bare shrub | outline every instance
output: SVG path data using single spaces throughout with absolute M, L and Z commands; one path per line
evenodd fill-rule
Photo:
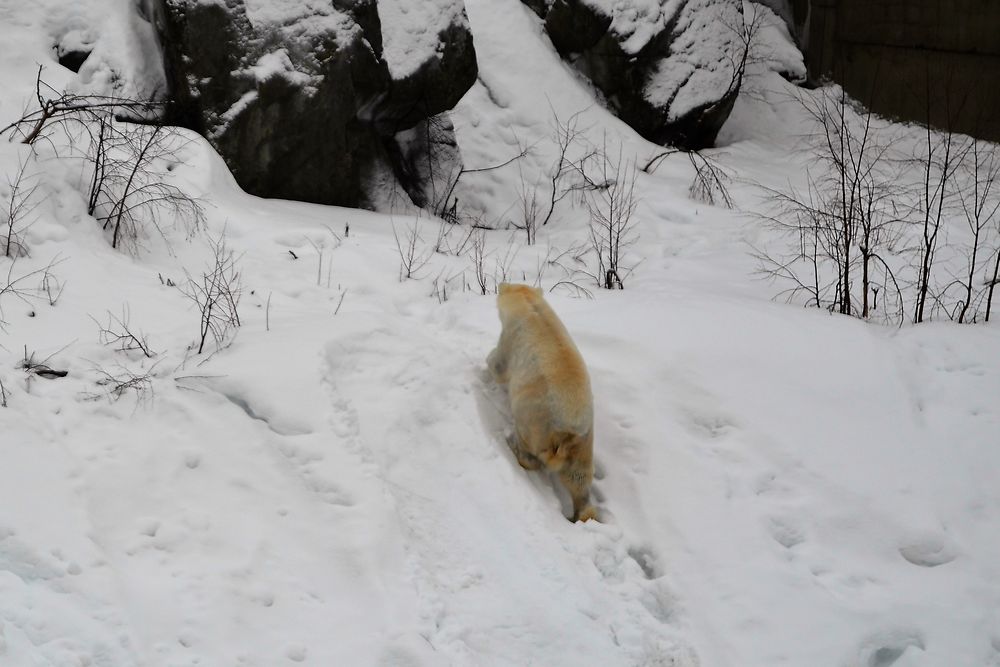
M 318 287 L 322 286 L 324 265 L 326 267 L 326 286 L 330 289 L 332 282 L 332 257 L 324 264 L 324 256 L 329 242 L 330 253 L 341 245 L 342 241 L 341 237 L 328 226 L 326 227 L 329 237 L 329 241 L 324 238 L 315 241 L 307 236 L 307 240 L 317 253 L 318 259 L 316 284 Z
M 16 173 L 13 178 L 8 178 L 9 195 L 5 223 L 5 234 L 0 240 L 3 244 L 4 256 L 10 258 L 27 255 L 28 249 L 23 239 L 23 233 L 32 221 L 32 214 L 39 203 L 34 196 L 38 186 L 37 180 L 32 182 L 26 174 L 29 158 L 20 160 Z
M 965 149 L 960 139 L 950 129 L 939 133 L 928 125 L 925 129 L 925 141 L 920 152 L 913 156 L 913 162 L 919 165 L 922 176 L 916 213 L 918 219 L 919 233 L 916 254 L 917 278 L 913 317 L 915 323 L 923 322 L 929 315 L 927 308 L 929 296 L 932 303 L 936 301 L 937 296 L 932 290 L 933 274 L 939 248 L 943 226 L 953 199 L 953 178 L 962 162 Z
M 487 250 L 487 230 L 482 228 L 476 228 L 473 233 L 468 255 L 476 288 L 482 296 L 496 292 L 500 284 L 514 280 L 513 265 L 521 248 L 515 242 L 512 234 L 502 252 Z M 493 257 L 492 272 L 488 268 L 487 259 Z
M 997 285 L 1000 284 L 1000 246 L 994 250 L 994 260 L 991 279 L 990 277 L 986 284 L 986 307 L 984 321 L 989 322 L 991 314 L 994 292 Z
M 561 251 L 550 247 L 543 261 L 544 270 L 540 268 L 538 274 L 540 283 L 542 272 L 551 267 L 562 273 L 561 277 L 555 281 L 549 291 L 559 289 L 569 292 L 575 296 L 581 296 L 592 297 L 592 292 L 580 283 L 584 282 L 591 283 L 596 282 L 596 276 L 589 268 L 588 260 L 593 251 L 589 241 L 575 242 L 568 248 Z
M 514 225 L 525 231 L 527 245 L 534 245 L 537 235 L 537 231 L 542 221 L 542 210 L 538 195 L 537 187 L 528 184 L 522 170 L 520 181 L 520 186 L 517 193 L 518 211 L 519 222 Z
M 450 286 L 453 281 L 460 278 L 464 278 L 464 272 L 460 271 L 446 277 L 445 274 L 445 269 L 442 269 L 432 282 L 432 288 L 431 295 L 437 300 L 440 305 L 448 301 L 452 290 Z
M 93 95 L 80 95 L 54 89 L 40 78 L 44 67 L 39 66 L 35 86 L 35 100 L 37 108 L 24 110 L 23 116 L 0 130 L 0 135 L 10 133 L 21 137 L 21 142 L 29 145 L 50 137 L 53 131 L 60 129 L 69 133 L 67 126 L 97 120 L 108 115 L 129 115 L 133 117 L 146 118 L 163 105 L 152 101 Z
M 572 296 L 592 299 L 594 295 L 591 291 L 577 282 L 570 280 L 561 280 L 552 285 L 549 291 L 553 292 L 559 289 L 569 292 Z
M 553 217 L 557 204 L 570 194 L 587 185 L 570 177 L 579 174 L 579 165 L 586 163 L 598 153 L 597 148 L 589 144 L 585 138 L 586 128 L 580 127 L 580 112 L 575 113 L 564 121 L 560 119 L 557 113 L 552 108 L 552 118 L 550 122 L 550 137 L 556 149 L 556 156 L 548 172 L 549 197 L 541 221 L 541 226 L 547 225 Z
M 634 161 L 624 160 L 620 147 L 617 157 L 613 158 L 603 150 L 596 161 L 596 170 L 586 174 L 591 187 L 587 191 L 586 204 L 590 214 L 590 244 L 596 258 L 596 272 L 593 276 L 601 288 L 608 289 L 624 289 L 624 281 L 633 268 L 623 265 L 623 253 L 639 239 L 634 227 L 633 215 L 638 204 L 635 196 L 636 168 Z
M 6 298 L 11 297 L 28 305 L 40 299 L 41 294 L 48 294 L 50 305 L 54 305 L 61 291 L 61 285 L 53 295 L 52 287 L 58 283 L 53 269 L 65 260 L 58 255 L 45 265 L 39 268 L 20 273 L 16 270 L 20 263 L 17 256 L 10 258 L 5 277 L 0 277 L 0 331 L 7 325 L 4 313 L 4 302 Z M 36 287 L 31 287 L 32 282 L 39 279 L 42 283 Z
M 825 264 L 830 261 L 830 254 L 834 244 L 830 242 L 829 226 L 822 202 L 824 198 L 815 180 L 810 176 L 805 194 L 791 189 L 788 193 L 767 189 L 767 193 L 777 204 L 776 209 L 760 215 L 787 243 L 788 249 L 782 247 L 779 254 L 765 248 L 754 248 L 753 253 L 759 264 L 758 272 L 769 281 L 783 284 L 776 296 L 791 304 L 805 294 L 804 304 L 833 309 L 833 301 L 829 295 L 839 287 L 839 280 L 830 280 Z
M 755 99 L 764 99 L 764 89 L 758 79 L 757 72 L 771 70 L 770 63 L 775 59 L 774 44 L 769 40 L 761 36 L 767 25 L 768 15 L 773 9 L 762 7 L 770 3 L 746 2 L 743 6 L 742 20 L 737 23 L 723 21 L 723 27 L 735 36 L 740 45 L 736 53 L 728 58 L 732 71 L 729 90 L 739 90 L 740 94 Z M 784 20 L 775 15 L 775 20 Z M 783 72 L 783 76 L 790 74 Z
M 734 57 L 727 55 L 731 69 L 731 76 L 726 95 L 739 91 L 743 85 L 747 70 L 747 65 L 751 62 L 761 62 L 766 60 L 766 55 L 762 53 L 762 45 L 759 36 L 763 25 L 764 13 L 754 2 L 743 4 L 743 10 L 739 14 L 739 22 L 734 25 L 724 22 L 724 27 L 734 34 L 741 46 Z
M 484 167 L 474 168 L 463 168 L 455 173 L 448 186 L 444 191 L 444 195 L 440 200 L 440 204 L 435 212 L 439 217 L 453 224 L 459 222 L 459 206 L 458 200 L 454 193 L 462 176 L 468 174 L 489 172 L 501 169 L 525 157 L 531 151 L 531 146 L 521 148 L 518 154 L 500 163 Z
M 965 270 L 954 282 L 960 290 L 959 306 L 957 318 L 958 323 L 975 322 L 985 306 L 984 319 L 988 321 L 993 293 L 1000 263 L 1000 245 L 994 248 L 992 273 L 987 263 L 991 258 L 988 254 L 988 236 L 995 230 L 1000 231 L 1000 189 L 997 182 L 1000 175 L 1000 158 L 995 144 L 972 140 L 961 166 L 961 175 L 967 186 L 961 189 L 958 194 L 961 215 L 969 231 L 970 239 L 964 250 Z M 995 244 L 1000 234 L 994 234 Z
M 138 249 L 142 237 L 151 226 L 166 241 L 165 222 L 183 225 L 189 235 L 201 228 L 204 222 L 204 212 L 200 202 L 166 180 L 166 175 L 157 165 L 164 162 L 174 162 L 178 151 L 184 143 L 176 132 L 160 126 L 125 124 L 118 125 L 105 120 L 99 129 L 98 140 L 90 154 L 95 169 L 88 200 L 91 211 L 109 234 L 112 248 L 125 247 L 134 252 Z
M 641 170 L 646 173 L 653 173 L 656 169 L 665 159 L 674 155 L 682 155 L 686 156 L 694 170 L 694 176 L 688 189 L 689 195 L 693 200 L 716 206 L 721 206 L 731 209 L 735 206 L 728 187 L 732 181 L 732 175 L 728 169 L 706 151 L 696 151 L 683 149 L 671 148 L 655 155 L 647 161 Z
M 556 152 L 554 158 L 537 181 L 531 181 L 525 174 L 524 168 L 519 162 L 519 186 L 516 193 L 516 213 L 512 226 L 525 232 L 527 246 L 536 244 L 538 230 L 551 222 L 555 214 L 557 205 L 570 195 L 576 193 L 581 194 L 593 188 L 595 184 L 589 179 L 588 172 L 604 157 L 600 148 L 589 142 L 586 136 L 586 128 L 580 126 L 581 111 L 563 121 L 550 104 L 551 114 L 549 139 Z M 526 154 L 531 150 L 532 146 L 522 152 Z
M 42 268 L 42 277 L 40 283 L 39 292 L 44 294 L 50 306 L 55 306 L 65 289 L 66 283 L 62 280 L 51 270 L 53 264 L 49 264 Z
M 392 228 L 398 254 L 400 259 L 399 280 L 415 278 L 420 271 L 427 265 L 433 254 L 433 248 L 420 248 L 423 243 L 420 233 L 420 220 L 416 219 L 404 229 L 402 241 L 393 222 Z
M 689 151 L 687 155 L 695 171 L 694 177 L 689 189 L 689 194 L 693 200 L 711 205 L 720 206 L 731 209 L 735 206 L 729 191 L 728 186 L 732 179 L 730 172 L 716 160 L 708 156 L 705 152 Z
M 165 238 L 164 223 L 184 225 L 191 234 L 203 224 L 204 216 L 200 203 L 170 183 L 161 164 L 179 162 L 178 153 L 187 143 L 177 129 L 158 125 L 154 118 L 162 104 L 142 100 L 58 92 L 41 79 L 41 67 L 36 80 L 36 107 L 0 131 L 22 137 L 22 143 L 33 144 L 45 139 L 55 150 L 54 133 L 62 132 L 72 153 L 81 155 L 92 168 L 85 184 L 88 213 L 100 222 L 114 248 L 124 247 L 133 252 L 138 250 L 142 236 L 152 229 Z
M 800 104 L 816 123 L 817 131 L 809 137 L 813 166 L 807 170 L 805 191 L 790 187 L 785 191 L 763 188 L 773 207 L 761 217 L 785 240 L 786 246 L 779 251 L 754 248 L 762 276 L 785 285 L 778 295 L 792 301 L 806 293 L 806 304 L 843 314 L 871 318 L 882 293 L 882 318 L 903 323 L 903 294 L 887 254 L 901 238 L 902 222 L 897 203 L 899 196 L 891 161 L 885 156 L 891 141 L 875 131 L 871 111 L 859 110 L 841 90 L 825 89 L 813 95 L 806 94 L 799 97 Z
M 199 334 L 197 354 L 201 354 L 210 334 L 214 341 L 217 349 L 221 348 L 230 333 L 241 325 L 238 309 L 242 291 L 241 275 L 238 266 L 238 257 L 227 246 L 224 233 L 217 239 L 208 238 L 213 255 L 213 261 L 197 279 L 186 273 L 187 281 L 181 291 L 196 305 L 199 316 Z
M 481 295 L 485 295 L 489 293 L 489 276 L 486 270 L 486 230 L 481 229 L 477 229 L 473 235 L 469 255 L 472 266 L 473 275 Z
M 471 240 L 478 226 L 477 224 L 465 225 L 456 224 L 442 218 L 438 224 L 438 229 L 434 246 L 434 252 L 459 256 L 463 255 Z M 452 237 L 458 232 L 458 243 L 453 242 Z
M 111 311 L 107 311 L 106 323 L 102 323 L 92 317 L 91 318 L 98 327 L 99 331 L 99 341 L 104 345 L 112 347 L 117 351 L 126 353 L 136 351 L 140 353 L 147 358 L 153 358 L 156 354 L 149 344 L 146 335 L 140 330 L 132 330 L 130 323 L 130 310 L 126 304 L 122 309 L 121 317 L 114 315 Z
M 154 396 L 154 372 L 158 362 L 149 367 L 138 370 L 133 370 L 122 364 L 116 364 L 109 370 L 101 367 L 95 368 L 98 377 L 96 384 L 104 390 L 103 394 L 93 393 L 87 394 L 85 398 L 95 400 L 105 396 L 112 402 L 116 402 L 130 393 L 134 398 L 137 406 L 153 400 Z
M 520 247 L 514 242 L 514 238 L 510 237 L 504 249 L 502 255 L 498 253 L 495 257 L 493 279 L 496 286 L 505 282 L 510 282 L 514 279 L 513 272 L 513 265 L 520 251 Z M 526 279 L 522 274 L 522 280 Z

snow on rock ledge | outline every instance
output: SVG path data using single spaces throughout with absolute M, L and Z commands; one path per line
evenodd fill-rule
M 558 52 L 587 76 L 604 95 L 611 110 L 650 141 L 690 148 L 710 146 L 730 112 L 739 89 L 738 69 L 744 52 L 740 34 L 743 28 L 742 0 L 522 0 L 544 19 L 545 29 Z
M 440 36 L 444 34 L 454 25 L 468 29 L 464 11 L 464 3 L 460 0 L 427 0 L 423 2 L 414 2 L 410 0 L 378 0 L 378 12 L 382 25 L 383 57 L 393 78 L 399 80 L 411 75 L 436 52 L 441 41 Z
M 478 66 L 462 0 L 142 0 L 160 38 L 172 105 L 168 121 L 199 131 L 214 144 L 243 188 L 257 195 L 348 206 L 372 206 L 374 180 L 392 172 L 398 178 L 409 172 L 394 162 L 400 153 L 394 143 L 396 134 L 427 122 L 429 118 L 451 109 L 475 80 Z M 409 191 L 420 186 L 400 181 Z

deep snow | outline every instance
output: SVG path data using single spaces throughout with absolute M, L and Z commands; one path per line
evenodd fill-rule
M 1 297 L 0 370 L 7 406 L 0 409 L 0 665 L 540 665 L 594 665 L 915 667 L 1000 665 L 1000 447 L 1000 329 L 941 323 L 889 328 L 770 301 L 774 288 L 756 279 L 748 247 L 768 238 L 757 220 L 689 199 L 690 163 L 673 157 L 651 175 L 640 173 L 634 270 L 623 292 L 594 291 L 590 300 L 559 288 L 549 295 L 591 369 L 596 405 L 597 500 L 604 523 L 570 524 L 558 483 L 520 469 L 504 443 L 510 420 L 502 392 L 490 382 L 483 362 L 500 330 L 492 297 L 479 294 L 469 257 L 432 252 L 441 228 L 445 247 L 460 247 L 467 231 L 424 219 L 254 198 L 243 193 L 204 141 L 194 140 L 168 177 L 205 202 L 209 235 L 225 237 L 241 258 L 243 324 L 231 346 L 194 356 L 197 314 L 175 286 L 211 258 L 203 237 L 172 230 L 169 246 L 151 236 L 136 256 L 111 250 L 77 188 L 82 164 L 41 149 L 30 170 L 39 184 L 39 205 L 13 276 L 64 258 L 53 270 L 64 289 L 57 301 Z M 553 53 L 533 15 L 516 0 L 466 0 L 482 73 L 453 115 L 468 168 L 497 164 L 531 143 L 536 149 L 516 167 L 467 175 L 458 194 L 469 212 L 500 223 L 509 217 L 521 180 L 542 182 L 553 160 L 550 119 L 576 115 L 594 143 L 608 137 L 643 160 L 658 151 L 595 104 L 590 88 Z M 806 122 L 787 101 L 787 83 L 764 73 L 724 129 L 719 158 L 743 180 L 802 182 L 798 136 Z M 1 28 L 19 47 L 0 58 L 0 125 L 18 116 L 31 95 L 37 61 L 55 87 L 82 83 L 51 60 L 52 14 L 13 1 L 0 4 Z M 531 248 L 513 229 L 487 233 L 489 285 L 502 275 L 551 287 L 567 276 L 551 260 L 586 237 L 586 214 L 568 198 Z M 158 354 L 151 360 L 100 344 L 96 322 L 123 310 Z M 96 380 L 119 365 L 153 372 L 151 391 L 112 401 Z M 415 229 L 429 261 L 415 279 L 400 281 L 396 239 Z M 93 1 L 74 15 L 86 31 L 126 22 L 125 3 Z M 69 375 L 52 381 L 23 371 L 24 351 Z M 12 176 L 27 147 L 1 142 L 0 168 Z M 733 195 L 749 207 L 757 191 L 736 180 Z

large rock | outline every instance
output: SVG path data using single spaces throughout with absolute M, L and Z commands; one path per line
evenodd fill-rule
M 475 54 L 462 0 L 305 0 L 301 2 L 276 2 L 265 0 L 142 0 L 159 34 L 171 99 L 168 121 L 202 132 L 216 147 L 245 191 L 260 195 L 348 206 L 371 206 L 378 198 L 370 191 L 376 182 L 384 186 L 384 173 L 398 171 L 396 136 L 452 108 L 475 80 L 477 73 Z M 404 187 L 418 192 L 423 186 L 405 181 L 412 173 L 399 173 Z
M 551 0 L 522 0 L 544 20 L 545 30 L 560 55 L 578 68 L 602 92 L 610 109 L 645 137 L 657 143 L 695 149 L 712 145 L 718 132 L 728 116 L 738 94 L 743 53 L 743 21 L 741 0 Z

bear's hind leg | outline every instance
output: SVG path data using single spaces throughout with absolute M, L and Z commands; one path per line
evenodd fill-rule
M 560 480 L 571 496 L 573 507 L 572 522 L 580 521 L 597 520 L 597 510 L 590 503 L 589 497 L 590 486 L 592 479 L 592 470 L 571 465 L 559 472 Z
M 516 433 L 508 437 L 507 441 L 517 460 L 521 467 L 530 471 L 538 470 L 542 465 L 542 461 L 534 455 L 524 449 L 521 445 L 521 441 Z

